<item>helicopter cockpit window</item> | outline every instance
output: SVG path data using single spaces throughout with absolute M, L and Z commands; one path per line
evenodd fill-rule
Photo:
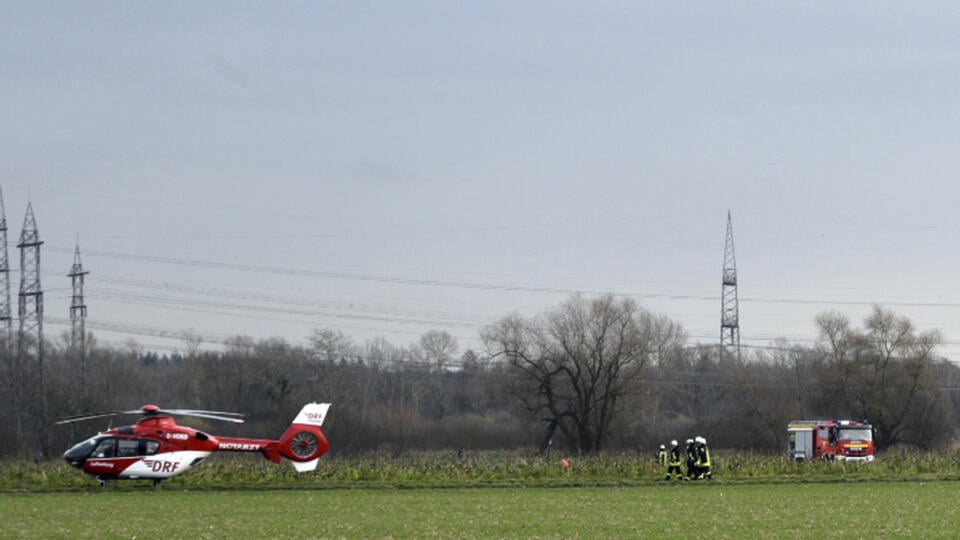
M 97 445 L 97 444 L 103 437 L 98 435 L 84 441 L 75 445 L 64 454 L 64 457 L 69 461 L 73 463 L 80 463 L 89 456 Z
M 100 441 L 90 456 L 93 458 L 109 458 L 114 457 L 115 453 L 116 439 L 111 438 L 107 438 Z
M 117 439 L 116 456 L 119 457 L 135 457 L 138 453 L 138 449 L 139 441 L 135 439 Z

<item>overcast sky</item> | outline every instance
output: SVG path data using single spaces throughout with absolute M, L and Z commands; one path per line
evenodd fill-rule
M 130 337 L 148 348 L 184 350 L 183 341 L 160 337 L 192 330 L 212 349 L 227 336 L 281 337 L 300 345 L 315 327 L 340 329 L 360 343 L 377 336 L 405 346 L 430 329 L 448 330 L 464 349 L 479 347 L 479 329 L 514 311 L 534 316 L 574 294 L 620 293 L 681 322 L 695 343 L 718 343 L 726 211 L 733 212 L 743 345 L 766 346 L 779 337 L 807 345 L 816 338 L 815 315 L 832 309 L 860 324 L 875 302 L 911 318 L 920 330 L 943 330 L 943 354 L 960 361 L 959 219 L 960 121 L 960 6 L 954 3 L 830 2 L 227 2 L 0 2 L 0 180 L 9 226 L 11 267 L 18 268 L 16 244 L 28 200 L 33 206 L 43 245 L 42 270 L 48 336 L 68 331 L 69 271 L 77 238 L 87 275 L 88 326 L 101 341 L 120 346 Z

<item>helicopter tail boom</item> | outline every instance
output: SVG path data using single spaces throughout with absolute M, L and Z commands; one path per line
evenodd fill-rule
M 291 461 L 298 472 L 312 471 L 316 468 L 318 460 L 329 448 L 329 444 L 321 428 L 330 404 L 312 403 L 305 405 L 279 440 L 237 438 L 216 436 L 216 450 L 235 452 L 259 452 L 267 459 L 279 464 L 284 457 Z

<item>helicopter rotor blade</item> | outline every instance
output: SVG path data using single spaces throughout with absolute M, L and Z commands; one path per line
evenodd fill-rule
M 178 414 L 192 414 L 196 413 L 201 414 L 209 414 L 225 416 L 232 417 L 242 417 L 246 415 L 243 413 L 220 411 L 203 410 L 189 409 L 166 409 L 166 411 Z
M 235 423 L 244 423 L 240 413 L 229 413 L 213 411 L 194 410 L 174 409 L 164 409 L 158 411 L 158 414 L 170 414 L 182 416 L 186 416 L 217 420 Z M 231 416 L 224 416 L 226 415 L 233 415 Z
M 65 424 L 85 420 L 111 416 L 130 414 L 142 414 L 142 410 L 134 410 L 130 411 L 107 411 L 77 415 L 66 417 L 59 420 L 54 424 Z
M 144 417 L 152 417 L 168 415 L 187 416 L 218 420 L 235 423 L 244 423 L 243 417 L 242 413 L 185 409 L 161 409 L 153 405 L 148 405 L 139 409 L 124 411 L 107 411 L 88 413 L 61 418 L 54 424 L 63 424 L 110 416 L 123 415 L 140 415 Z

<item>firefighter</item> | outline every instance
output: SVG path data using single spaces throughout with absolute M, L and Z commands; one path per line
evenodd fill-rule
M 668 466 L 666 479 L 668 480 L 673 479 L 680 480 L 684 479 L 681 466 L 681 453 L 677 440 L 671 440 L 671 447 L 669 453 L 669 466 Z
M 697 479 L 701 479 L 712 480 L 712 472 L 711 468 L 712 464 L 712 460 L 709 449 L 707 446 L 705 438 L 698 436 L 696 439 L 696 459 Z
M 662 467 L 666 468 L 668 464 L 668 452 L 665 445 L 661 444 L 658 449 L 656 454 L 657 462 Z
M 693 439 L 686 439 L 686 475 L 688 479 L 694 479 L 696 475 L 696 451 L 695 444 Z

